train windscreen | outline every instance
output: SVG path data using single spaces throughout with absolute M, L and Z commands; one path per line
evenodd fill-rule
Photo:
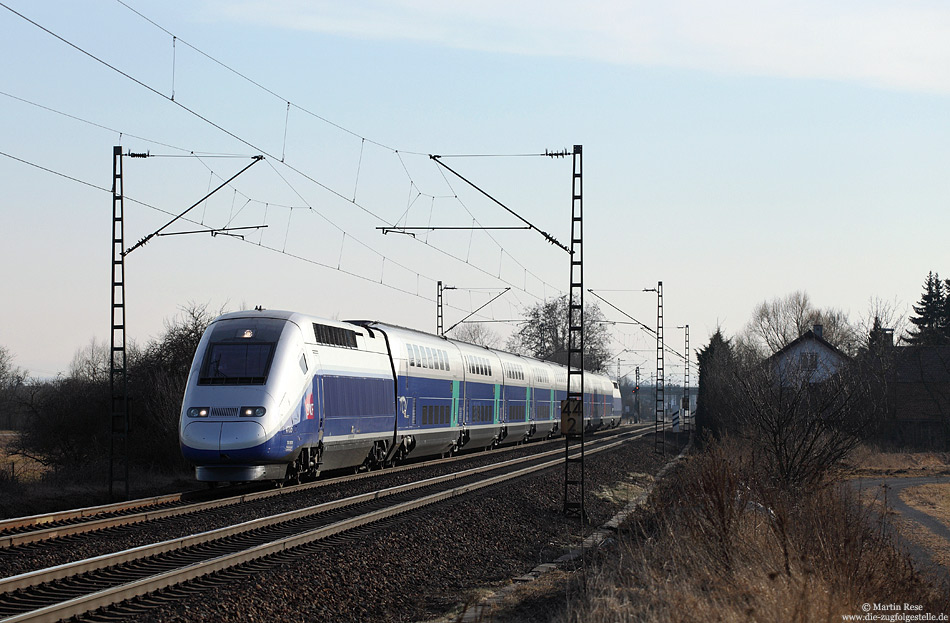
M 286 323 L 275 319 L 232 319 L 217 323 L 212 329 L 211 338 L 201 366 L 198 384 L 203 385 L 252 385 L 265 384 L 278 339 Z

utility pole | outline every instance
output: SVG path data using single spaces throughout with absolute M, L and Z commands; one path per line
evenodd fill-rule
M 121 146 L 114 146 L 113 159 L 113 223 L 111 301 L 110 393 L 111 397 L 110 436 L 109 497 L 115 498 L 115 484 L 121 484 L 125 499 L 129 499 L 129 474 L 128 455 L 129 409 L 126 339 L 125 274 L 123 162 Z
M 570 263 L 570 294 L 568 309 L 568 366 L 567 409 L 562 404 L 562 423 L 573 423 L 568 427 L 561 426 L 565 439 L 565 461 L 564 514 L 578 516 L 583 524 L 587 519 L 584 502 L 585 492 L 584 457 L 585 428 L 584 423 L 584 343 L 583 256 L 582 145 L 575 145 L 573 151 L 572 200 Z M 579 450 L 578 456 L 570 457 L 572 447 Z
M 440 337 L 444 337 L 443 324 L 443 284 L 440 279 L 437 283 L 437 335 Z
M 644 292 L 657 292 L 657 315 L 656 342 L 656 371 L 655 394 L 655 428 L 654 432 L 655 452 L 662 454 L 665 453 L 665 439 L 666 435 L 665 418 L 664 358 L 665 345 L 663 335 L 663 312 L 662 281 L 658 281 L 657 288 L 644 288 Z
M 690 421 L 690 378 L 689 374 L 690 370 L 689 332 L 689 325 L 685 324 L 685 369 L 684 396 L 682 408 L 684 414 L 683 421 L 690 439 L 692 435 L 692 427 Z
M 657 367 L 656 388 L 655 445 L 655 452 L 658 445 L 660 454 L 665 454 L 666 429 L 665 422 L 665 384 L 664 353 L 665 349 L 664 338 L 662 281 L 658 281 L 656 290 L 657 294 L 657 356 L 656 363 Z M 662 428 L 662 436 L 660 436 L 658 428 Z
M 156 231 L 143 238 L 126 250 L 124 243 L 124 191 L 122 146 L 113 146 L 113 194 L 111 302 L 110 392 L 111 396 L 110 435 L 109 496 L 115 497 L 117 484 L 121 483 L 124 499 L 129 499 L 129 436 L 131 428 L 130 417 L 130 400 L 128 388 L 128 366 L 126 346 L 127 326 L 125 280 L 125 258 L 133 251 L 149 242 L 152 238 L 169 235 L 204 233 L 229 235 L 231 231 L 266 227 L 266 225 L 248 227 L 224 228 L 172 233 L 162 233 L 168 227 L 264 157 L 260 156 L 252 157 L 252 162 Z M 148 153 L 128 153 L 131 158 L 148 158 Z
M 640 373 L 640 369 L 638 365 L 635 370 L 635 390 L 634 394 L 635 398 L 635 402 L 634 406 L 635 412 L 634 419 L 634 423 L 638 422 L 640 418 L 640 395 L 639 391 Z

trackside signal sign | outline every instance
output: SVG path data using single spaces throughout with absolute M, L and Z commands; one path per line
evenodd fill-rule
M 561 401 L 561 430 L 564 435 L 581 435 L 583 430 L 583 402 L 577 398 L 569 398 Z

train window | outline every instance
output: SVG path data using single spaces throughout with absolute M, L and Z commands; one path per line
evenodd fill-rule
M 301 369 L 304 374 L 308 373 L 308 368 L 306 358 L 304 353 L 301 353 L 299 363 Z
M 413 349 L 415 353 L 416 359 L 416 363 L 417 367 L 425 367 L 425 363 L 423 355 L 421 348 L 416 345 L 413 345 Z
M 442 351 L 445 364 L 445 370 L 447 371 L 451 371 L 451 368 L 449 360 L 447 351 Z
M 357 348 L 356 335 L 355 331 L 342 328 L 317 323 L 313 323 L 314 334 L 316 342 L 321 344 L 346 347 L 349 348 Z
M 209 348 L 203 364 L 199 384 L 223 384 L 244 385 L 265 384 L 274 348 L 272 343 L 213 343 Z
M 415 366 L 415 359 L 412 347 L 411 345 L 407 344 L 407 350 L 409 365 L 411 366 Z

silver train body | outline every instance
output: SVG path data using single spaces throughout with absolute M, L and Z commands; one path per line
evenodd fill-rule
M 326 470 L 350 467 L 376 468 L 412 457 L 449 454 L 463 448 L 481 448 L 555 435 L 559 429 L 560 401 L 567 396 L 567 370 L 563 366 L 382 323 L 364 321 L 338 322 L 291 312 L 265 310 L 229 313 L 216 319 L 202 336 L 191 368 L 181 410 L 179 437 L 183 456 L 195 465 L 197 480 L 210 482 L 294 479 Z M 584 419 L 590 429 L 620 424 L 619 395 L 615 384 L 603 375 L 586 373 Z

